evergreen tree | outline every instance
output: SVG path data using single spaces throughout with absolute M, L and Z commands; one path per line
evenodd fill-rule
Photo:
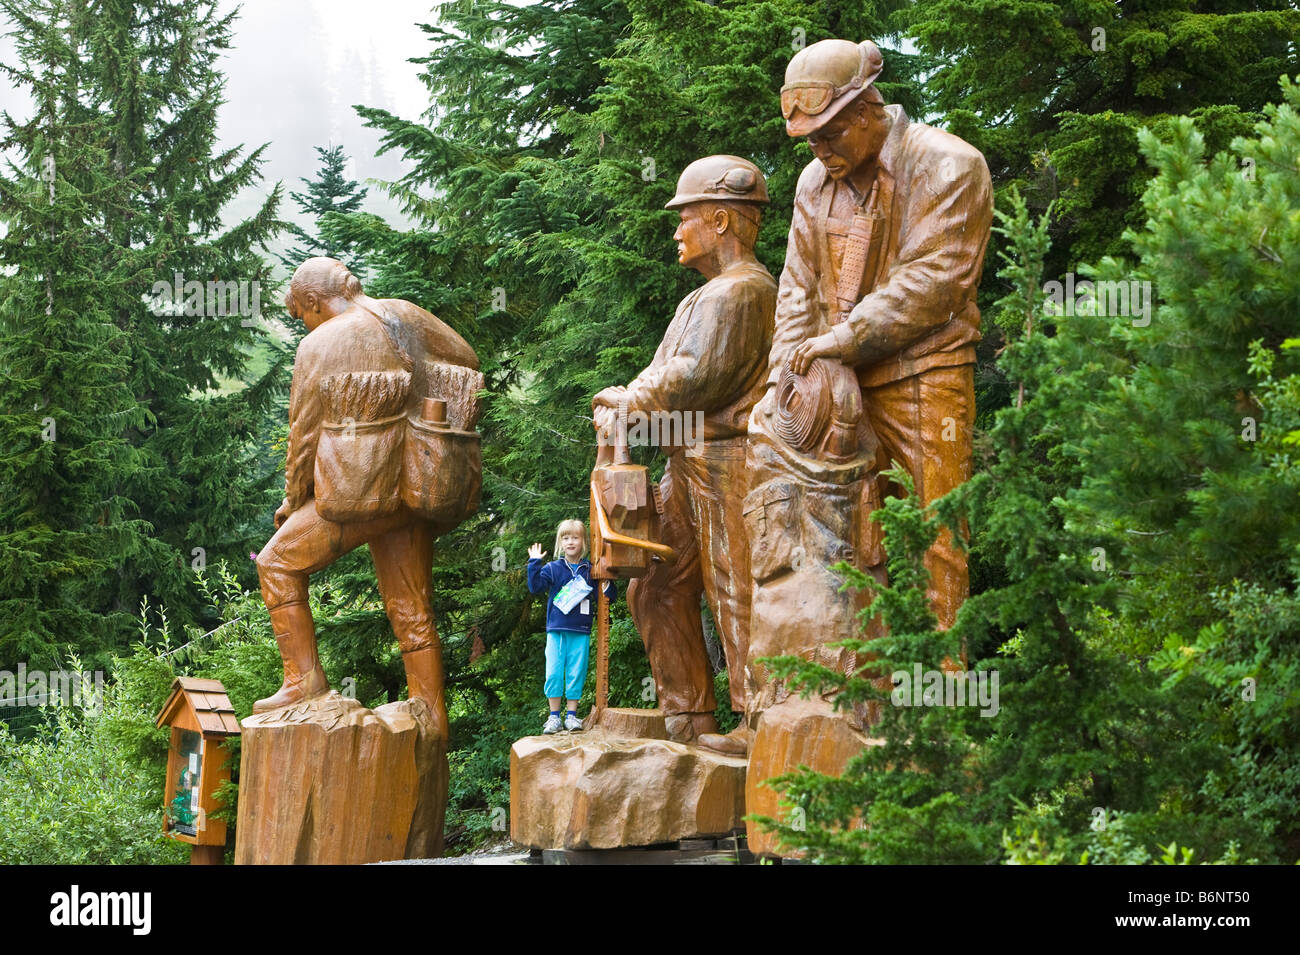
M 1159 172 L 1143 199 L 1148 223 L 1133 239 L 1138 268 L 1105 261 L 1097 274 L 1102 279 L 1149 282 L 1160 303 L 1148 321 L 1110 318 L 1103 334 L 1059 333 L 1065 347 L 1090 350 L 1117 372 L 1088 397 L 1087 416 L 1065 432 L 1084 472 L 1068 515 L 1077 532 L 1106 547 L 1121 593 L 1111 639 L 1121 650 L 1147 656 L 1179 686 L 1192 676 L 1209 684 L 1216 696 L 1201 718 L 1233 752 L 1233 771 L 1206 781 L 1204 792 L 1287 846 L 1287 858 L 1300 852 L 1300 738 L 1295 732 L 1299 703 L 1293 682 L 1300 665 L 1293 640 L 1300 522 L 1293 507 L 1298 487 L 1292 460 L 1296 360 L 1288 345 L 1300 329 L 1300 283 L 1291 265 L 1300 247 L 1300 87 L 1284 79 L 1284 105 L 1266 107 L 1267 119 L 1209 160 L 1206 140 L 1186 120 L 1174 123 L 1167 140 L 1144 134 L 1142 150 Z
M 333 228 L 329 217 L 333 213 L 344 215 L 358 212 L 368 192 L 355 181 L 347 179 L 345 173 L 348 160 L 341 145 L 330 148 L 314 147 L 320 159 L 320 165 L 315 180 L 301 179 L 306 187 L 306 193 L 291 192 L 290 196 L 304 213 L 315 221 L 317 233 L 313 236 L 296 224 L 288 224 L 287 231 L 300 243 L 278 259 L 291 272 L 307 258 L 322 256 L 336 258 L 348 265 L 351 271 L 360 278 L 365 278 L 365 264 L 355 255 L 355 243 L 338 236 Z
M 1056 199 L 1055 248 L 1045 275 L 1060 275 L 1077 263 L 1124 252 L 1123 231 L 1142 226 L 1141 198 L 1149 173 L 1143 165 L 1137 134 L 1145 127 L 1165 136 L 1171 115 L 1191 115 L 1213 151 L 1224 148 L 1235 135 L 1247 133 L 1266 103 L 1276 100 L 1276 77 L 1300 69 L 1300 12 L 1287 0 L 1189 0 L 1121 5 L 1101 0 L 1059 0 L 1052 2 L 1001 0 L 971 5 L 963 0 L 919 0 L 900 15 L 899 23 L 916 39 L 920 49 L 943 65 L 930 77 L 933 105 L 950 129 L 983 151 L 999 190 L 1016 184 L 1037 209 Z
M 277 189 L 254 218 L 223 230 L 220 210 L 238 191 L 257 180 L 260 151 L 216 150 L 215 123 L 223 85 L 214 63 L 228 43 L 233 15 L 217 15 L 214 4 L 189 0 L 91 4 L 81 0 L 5 0 L 24 65 L 5 69 L 37 99 L 37 116 L 27 124 L 8 119 L 10 141 L 23 159 L 6 183 L 8 322 L 11 367 L 25 374 L 7 383 L 15 392 L 12 411 L 48 396 L 61 439 L 89 450 L 76 460 L 85 477 L 36 478 L 56 465 L 58 442 L 31 455 L 3 482 L 18 527 L 74 530 L 91 520 L 106 538 L 79 567 L 71 543 L 64 557 L 26 556 L 34 570 L 10 576 L 32 609 L 5 622 L 40 643 L 55 635 L 43 613 L 71 613 L 78 626 L 57 625 L 57 638 L 83 646 L 88 662 L 101 663 L 94 654 L 125 642 L 142 595 L 152 594 L 185 622 L 204 613 L 191 570 L 219 556 L 242 556 L 267 534 L 249 522 L 269 523 L 262 492 L 275 473 L 251 460 L 250 441 L 284 376 L 284 357 L 265 344 L 273 359 L 262 378 L 233 392 L 262 333 L 257 327 L 269 274 L 257 250 L 277 229 Z M 17 321 L 41 285 L 54 292 L 49 316 L 62 316 L 58 333 L 29 318 Z M 48 161 L 53 182 L 49 209 L 32 204 L 33 183 Z M 40 496 L 40 508 L 21 502 Z
M 218 558 L 239 561 L 270 535 L 266 488 L 276 480 L 275 469 L 254 459 L 254 441 L 272 399 L 286 385 L 288 355 L 267 333 L 261 313 L 273 310 L 271 269 L 259 252 L 284 225 L 275 217 L 281 193 L 278 185 L 252 219 L 227 225 L 221 211 L 240 191 L 258 181 L 263 147 L 245 155 L 241 147 L 218 149 L 216 127 L 225 85 L 216 61 L 229 44 L 236 12 L 219 13 L 212 0 L 137 0 L 99 5 L 86 18 L 82 55 L 86 58 L 93 102 L 111 126 L 111 169 L 148 169 L 147 177 L 122 207 L 101 209 L 102 223 L 118 244 L 142 250 L 143 267 L 130 276 L 130 303 L 115 310 L 114 321 L 130 340 L 130 388 L 146 414 L 142 423 L 125 427 L 124 436 L 137 453 L 135 467 L 119 476 L 117 492 L 134 502 L 139 516 L 154 528 L 147 546 L 121 566 L 115 580 L 106 580 L 97 604 L 132 613 L 147 592 L 182 620 L 192 621 L 205 611 L 193 583 L 193 571 Z M 240 386 L 255 347 L 270 362 L 261 377 Z
M 0 246 L 0 442 L 0 579 L 0 667 L 23 662 L 34 668 L 54 666 L 68 646 L 101 645 L 127 618 L 115 616 L 93 600 L 97 582 L 147 546 L 146 530 L 118 486 L 122 474 L 132 469 L 137 457 L 121 437 L 123 427 L 143 424 L 143 413 L 127 385 L 130 345 L 114 319 L 116 310 L 131 305 L 130 280 L 145 265 L 138 251 L 116 245 L 102 230 L 101 209 L 127 207 L 132 190 L 142 187 L 141 169 L 110 169 L 111 132 L 101 116 L 89 105 L 93 80 L 80 54 L 85 5 L 73 0 L 3 0 L 0 10 L 10 18 L 20 63 L 0 70 L 31 97 L 34 113 L 26 122 L 4 114 L 1 147 L 15 157 L 0 176 L 0 219 L 6 228 Z

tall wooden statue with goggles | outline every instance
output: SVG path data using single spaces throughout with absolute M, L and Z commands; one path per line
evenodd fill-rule
M 797 654 L 848 671 L 865 662 L 829 644 L 857 634 L 860 601 L 838 592 L 839 579 L 826 568 L 843 559 L 884 579 L 884 555 L 871 513 L 883 494 L 898 492 L 879 474 L 895 461 L 909 473 L 923 502 L 931 502 L 970 477 L 975 345 L 980 336 L 976 294 L 992 219 L 991 178 L 981 153 L 951 134 L 910 120 L 899 106 L 886 106 L 877 86 L 884 63 L 876 44 L 833 39 L 811 45 L 791 58 L 780 93 L 788 136 L 806 138 L 814 157 L 798 180 L 784 270 L 781 276 L 766 392 L 750 420 L 748 468 L 751 489 L 744 504 L 755 584 L 750 639 L 750 723 L 758 728 L 749 763 L 751 783 L 806 764 L 836 773 L 859 746 L 852 735 L 866 729 L 863 712 L 845 719 L 823 709 L 793 712 L 822 704 L 792 698 L 753 661 L 766 656 Z M 950 627 L 969 589 L 965 556 L 946 531 L 926 554 L 930 601 L 941 627 Z M 747 811 L 771 814 L 777 808 L 771 792 L 747 785 Z M 818 752 L 802 750 L 800 740 L 817 740 Z M 751 844 L 763 851 L 766 843 L 751 830 Z

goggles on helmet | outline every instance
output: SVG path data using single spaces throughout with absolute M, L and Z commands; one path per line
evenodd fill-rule
M 873 44 L 867 43 L 858 47 L 860 60 L 857 75 L 844 85 L 838 87 L 826 80 L 804 80 L 785 84 L 781 88 L 781 107 L 784 118 L 789 122 L 796 109 L 809 116 L 817 116 L 826 110 L 831 104 L 850 91 L 870 85 L 881 71 L 881 58 L 878 50 Z M 879 94 L 875 93 L 874 99 L 879 99 Z
M 836 99 L 852 89 L 863 86 L 861 77 L 856 77 L 843 87 L 836 87 L 828 81 L 806 81 L 783 85 L 781 89 L 781 105 L 783 117 L 787 120 L 791 118 L 796 109 L 810 116 L 819 115 Z

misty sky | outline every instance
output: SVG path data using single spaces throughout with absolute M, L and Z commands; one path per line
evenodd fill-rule
M 365 179 L 394 180 L 403 173 L 405 164 L 393 153 L 376 158 L 380 134 L 363 126 L 352 104 L 380 107 L 413 120 L 428 107 L 428 93 L 417 78 L 420 67 L 406 60 L 429 52 L 429 40 L 416 24 L 434 21 L 433 0 L 246 0 L 235 24 L 233 46 L 218 63 L 227 80 L 227 101 L 219 114 L 218 135 L 221 146 L 241 144 L 250 149 L 267 142 L 262 186 L 245 192 L 227 207 L 225 221 L 234 222 L 253 213 L 277 180 L 285 182 L 286 198 L 280 214 L 308 226 L 286 193 L 303 188 L 299 178 L 314 176 L 317 163 L 315 145 L 343 145 L 354 163 L 349 176 L 365 184 Z M 0 108 L 26 119 L 28 106 L 25 95 L 0 79 Z M 364 207 L 396 224 L 402 221 L 398 208 L 372 185 Z M 0 37 L 0 60 L 11 61 L 15 54 L 12 39 Z M 13 24 L 0 20 L 0 29 L 9 34 Z

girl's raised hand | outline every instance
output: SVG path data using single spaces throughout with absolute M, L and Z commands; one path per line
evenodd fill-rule
M 539 559 L 543 557 L 545 553 L 542 549 L 540 543 L 535 543 L 531 545 L 528 553 L 530 559 Z

